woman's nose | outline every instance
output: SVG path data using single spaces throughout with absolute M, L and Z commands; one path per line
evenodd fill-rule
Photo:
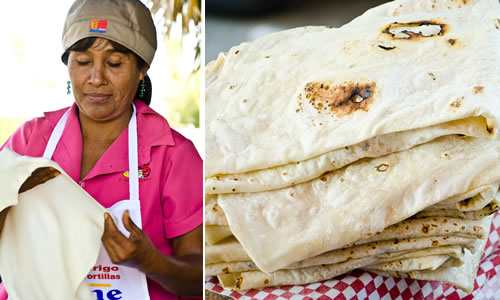
M 94 66 L 92 69 L 91 75 L 89 79 L 89 82 L 91 85 L 98 86 L 102 85 L 106 83 L 105 74 L 104 76 L 103 68 L 100 66 Z

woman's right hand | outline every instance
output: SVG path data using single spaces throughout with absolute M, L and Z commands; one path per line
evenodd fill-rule
M 31 175 L 31 176 L 27 178 L 20 188 L 18 193 L 22 193 L 48 181 L 49 180 L 59 175 L 60 171 L 51 167 L 46 167 L 42 168 L 39 168 L 34 171 Z

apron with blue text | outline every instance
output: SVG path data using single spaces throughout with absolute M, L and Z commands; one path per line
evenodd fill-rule
M 86 280 L 90 289 L 97 300 L 150 300 L 147 285 L 146 276 L 137 269 L 112 263 L 102 243 L 96 264 L 87 276 Z M 128 126 L 129 180 L 129 185 L 130 199 L 117 202 L 111 207 L 107 209 L 109 213 L 113 215 L 118 228 L 127 238 L 130 235 L 123 225 L 122 218 L 123 213 L 128 210 L 132 220 L 138 227 L 142 229 L 142 225 L 139 196 L 139 187 L 137 130 L 136 111 L 135 105 L 133 105 L 133 113 Z M 70 110 L 68 109 L 61 119 L 60 119 L 51 135 L 43 156 L 44 158 L 51 159 L 54 152 L 63 132 Z

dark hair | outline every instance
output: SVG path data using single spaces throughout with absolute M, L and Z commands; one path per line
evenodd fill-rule
M 66 65 L 68 64 L 69 55 L 71 51 L 85 51 L 92 47 L 95 42 L 97 38 L 95 37 L 89 37 L 80 40 L 74 44 L 65 51 L 61 57 L 62 62 Z M 134 98 L 142 101 L 149 106 L 151 102 L 152 91 L 152 87 L 151 80 L 147 74 L 144 78 L 145 89 L 144 96 L 140 98 L 140 82 L 135 95 Z M 132 53 L 136 58 L 137 64 L 137 68 L 140 70 L 148 66 L 146 62 L 140 57 L 129 49 L 122 45 L 116 42 L 108 40 L 115 51 L 126 54 Z

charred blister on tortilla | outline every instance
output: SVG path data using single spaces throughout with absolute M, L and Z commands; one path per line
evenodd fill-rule
M 441 24 L 435 21 L 415 21 L 417 22 L 401 23 L 395 22 L 387 26 L 382 32 L 391 35 L 395 39 L 403 39 L 407 40 L 412 39 L 416 39 L 422 37 L 427 37 L 440 36 L 444 35 L 447 30 L 447 24 Z
M 302 101 L 304 96 L 308 103 L 318 111 L 318 113 L 324 112 L 333 116 L 342 117 L 353 113 L 359 110 L 368 111 L 369 108 L 374 98 L 376 84 L 372 82 L 361 83 L 345 82 L 341 84 L 335 85 L 331 82 L 325 82 L 316 81 L 312 82 L 308 82 L 304 88 L 304 92 L 299 95 L 299 106 L 302 107 Z

